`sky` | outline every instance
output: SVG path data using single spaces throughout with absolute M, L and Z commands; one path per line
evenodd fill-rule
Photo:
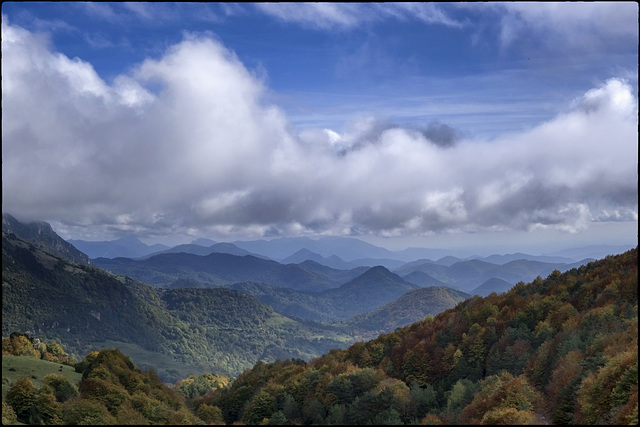
M 331 3 L 199 3 L 3 2 L 2 7 L 2 210 L 24 221 L 45 220 L 65 239 L 109 240 L 132 235 L 147 243 L 180 244 L 203 238 L 226 241 L 302 236 L 345 236 L 358 238 L 391 249 L 485 247 L 498 251 L 543 251 L 594 244 L 638 244 L 638 6 L 637 2 Z

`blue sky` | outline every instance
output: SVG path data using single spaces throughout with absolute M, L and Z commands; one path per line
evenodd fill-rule
M 400 249 L 407 246 L 454 247 L 492 243 L 496 249 L 547 249 L 597 243 L 637 243 L 637 165 L 638 9 L 637 2 L 567 3 L 309 3 L 305 4 L 5 2 L 2 7 L 3 137 L 3 210 L 19 217 L 46 220 L 66 239 L 108 240 L 132 233 L 145 241 L 186 242 L 199 237 L 228 240 L 283 236 L 345 235 Z

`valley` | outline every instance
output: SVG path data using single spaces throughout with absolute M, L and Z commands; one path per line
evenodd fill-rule
M 497 419 L 536 422 L 549 418 L 561 423 L 569 419 L 583 420 L 593 412 L 576 408 L 575 416 L 551 402 L 546 406 L 539 404 L 538 387 L 561 388 L 556 372 L 570 355 L 594 352 L 594 337 L 611 346 L 603 331 L 615 331 L 617 345 L 625 346 L 634 339 L 633 315 L 637 345 L 637 249 L 600 260 L 518 254 L 462 259 L 450 256 L 432 260 L 422 258 L 406 262 L 391 258 L 374 258 L 362 248 L 351 257 L 325 256 L 286 242 L 294 252 L 277 261 L 259 253 L 267 243 L 261 242 L 254 253 L 230 243 L 204 246 L 194 243 L 132 258 L 83 258 L 45 223 L 16 224 L 9 218 L 3 221 L 3 337 L 25 334 L 39 340 L 61 343 L 76 363 L 76 373 L 98 369 L 97 361 L 112 360 L 136 370 L 124 377 L 139 376 L 168 394 L 167 384 L 194 400 L 191 382 L 210 384 L 190 405 L 217 408 L 213 413 L 183 410 L 182 417 L 196 423 L 195 415 L 218 422 L 257 424 L 266 419 L 312 424 L 317 422 L 382 423 L 446 422 L 466 423 L 486 414 L 473 397 L 497 392 L 490 387 L 517 387 L 534 410 L 489 414 Z M 632 386 L 620 373 L 611 377 L 618 385 L 618 420 L 632 420 Z M 590 379 L 611 363 L 622 363 L 626 370 L 634 355 L 625 350 L 624 360 L 598 356 L 584 372 Z M 98 421 L 126 415 L 109 402 Z M 76 375 L 71 377 L 81 397 L 87 395 L 87 382 Z M 19 361 L 22 370 L 61 366 Z M 362 409 L 359 399 L 374 399 L 378 409 Z M 464 389 L 469 396 L 455 403 L 452 398 L 454 391 Z M 550 375 L 545 369 L 551 357 L 560 360 Z M 404 397 L 389 401 L 394 389 Z M 54 379 L 35 376 L 39 385 Z M 583 393 L 566 404 L 573 408 Z M 134 416 L 155 420 L 144 411 Z M 492 405 L 502 405 L 498 392 Z M 263 408 L 260 398 L 272 402 Z M 306 393 L 298 394 L 303 383 Z
M 111 242 L 75 242 L 92 253 L 113 254 L 113 258 L 91 258 L 62 239 L 45 223 L 22 224 L 6 213 L 3 220 L 3 334 L 19 331 L 62 341 L 77 358 L 106 342 L 120 342 L 122 347 L 131 349 L 135 361 L 143 366 L 161 365 L 158 372 L 166 381 L 173 381 L 187 373 L 215 372 L 234 376 L 260 360 L 267 361 L 286 358 L 309 360 L 335 348 L 345 348 L 358 341 L 367 340 L 452 308 L 472 296 L 505 292 L 518 283 L 549 275 L 553 270 L 566 271 L 588 263 L 591 259 L 576 261 L 567 257 L 518 254 L 465 259 L 448 256 L 433 260 L 423 258 L 405 262 L 399 254 L 351 238 L 295 239 L 226 243 L 201 239 L 192 243 L 171 248 L 145 245 L 134 239 L 121 239 Z M 172 364 L 190 367 L 176 370 Z

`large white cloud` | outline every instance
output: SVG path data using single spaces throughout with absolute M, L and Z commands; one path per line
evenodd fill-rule
M 145 233 L 194 233 L 198 230 L 214 230 L 220 233 L 379 233 L 385 235 L 419 234 L 447 230 L 492 230 L 549 228 L 572 232 L 584 229 L 592 221 L 637 220 L 637 102 L 628 83 L 615 78 L 587 91 L 567 112 L 528 131 L 488 141 L 463 140 L 444 124 L 436 123 L 422 130 L 368 119 L 355 123 L 342 134 L 329 129 L 296 133 L 278 107 L 265 104 L 263 83 L 248 71 L 233 53 L 211 38 L 191 36 L 168 50 L 161 58 L 146 61 L 110 84 L 102 80 L 88 63 L 53 52 L 45 39 L 2 21 L 3 154 L 3 210 L 25 217 Z

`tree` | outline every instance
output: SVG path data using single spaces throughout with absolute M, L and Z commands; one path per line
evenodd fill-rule
M 480 424 L 485 425 L 533 425 L 538 424 L 535 419 L 534 414 L 530 411 L 521 411 L 514 408 L 499 408 L 487 412 L 483 417 Z
M 242 420 L 249 424 L 258 424 L 265 418 L 269 418 L 276 410 L 276 398 L 266 391 L 262 391 L 250 401 L 243 413 Z
M 16 424 L 18 420 L 15 412 L 11 406 L 6 402 L 3 399 L 2 404 L 2 425 L 9 425 Z
M 288 419 L 286 420 L 292 421 L 296 420 L 300 418 L 302 414 L 301 413 L 300 408 L 294 397 L 290 393 L 285 392 L 282 397 L 283 401 L 282 406 L 283 415 Z
M 28 424 L 30 423 L 30 419 L 34 411 L 34 406 L 37 397 L 38 391 L 31 380 L 24 378 L 19 378 L 13 386 L 7 391 L 6 400 L 8 404 L 12 407 L 16 415 L 20 421 Z
M 198 407 L 197 412 L 197 416 L 201 419 L 209 424 L 224 424 L 224 418 L 221 411 L 219 407 L 210 405 L 203 403 Z
M 70 383 L 68 378 L 65 376 L 57 374 L 47 374 L 43 379 L 43 384 L 51 387 L 53 391 L 55 397 L 58 402 L 62 403 L 72 397 L 78 395 L 78 390 L 75 385 Z
M 288 420 L 287 419 L 282 411 L 278 410 L 280 411 L 277 411 L 269 418 L 268 425 L 282 425 L 286 424 Z
M 41 390 L 36 397 L 33 414 L 30 420 L 30 424 L 43 424 L 47 425 L 56 424 L 62 424 L 62 404 L 57 401 L 53 393 L 53 389 L 47 386 L 43 386 Z
M 494 423 L 507 423 L 511 420 L 520 420 L 529 423 L 534 421 L 533 411 L 540 398 L 537 392 L 528 383 L 523 375 L 514 378 L 510 373 L 505 373 L 488 377 L 480 383 L 480 389 L 475 395 L 471 403 L 464 408 L 461 422 L 472 424 L 480 422 L 489 424 Z
M 101 425 L 118 424 L 115 418 L 109 412 L 104 405 L 96 401 L 77 397 L 67 400 L 63 405 L 63 420 L 66 425 Z
M 312 397 L 305 400 L 303 407 L 303 423 L 308 424 L 322 424 L 326 416 L 326 411 L 324 407 L 320 401 L 316 397 Z

